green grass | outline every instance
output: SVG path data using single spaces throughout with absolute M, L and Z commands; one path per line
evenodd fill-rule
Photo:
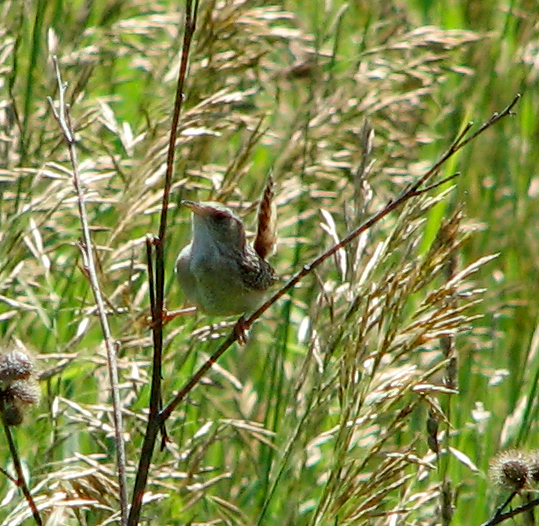
M 273 5 L 244 1 L 201 4 L 180 125 L 166 251 L 167 308 L 179 308 L 184 301 L 173 274 L 174 259 L 190 235 L 189 214 L 178 205 L 182 198 L 225 201 L 244 217 L 251 232 L 255 229 L 255 207 L 270 168 L 276 180 L 280 244 L 272 263 L 285 279 L 334 243 L 328 232 L 330 213 L 340 239 L 431 166 L 470 119 L 478 126 L 522 92 L 514 117 L 501 120 L 444 166 L 441 177 L 461 172 L 455 183 L 405 205 L 327 263 L 271 308 L 255 326 L 246 347 L 232 348 L 167 423 L 173 443 L 167 451 L 155 453 L 148 488 L 157 498 L 142 510 L 152 523 L 301 524 L 385 524 L 396 509 L 403 524 L 439 523 L 440 483 L 449 480 L 456 493 L 453 525 L 479 524 L 491 517 L 504 496 L 486 477 L 492 457 L 507 448 L 536 449 L 539 360 L 537 353 L 539 216 L 537 67 L 532 64 L 539 44 L 536 2 L 409 2 L 385 8 L 381 4 L 282 1 Z M 6 349 L 19 340 L 34 353 L 43 376 L 41 404 L 13 431 L 37 501 L 65 503 L 43 513 L 54 524 L 101 524 L 118 509 L 110 395 L 103 339 L 78 245 L 81 233 L 67 150 L 46 99 L 58 97 L 49 48 L 58 56 L 79 140 L 80 167 L 99 256 L 101 289 L 108 300 L 113 336 L 118 341 L 131 491 L 146 421 L 152 349 L 150 332 L 143 322 L 149 308 L 145 247 L 146 233 L 157 233 L 167 145 L 184 21 L 174 1 L 19 2 L 7 0 L 0 7 L 0 329 Z M 217 345 L 214 336 L 230 331 L 201 315 L 172 322 L 165 330 L 164 399 L 168 401 Z M 0 505 L 0 521 L 21 525 L 28 505 L 16 491 Z M 440 416 L 440 459 L 427 448 L 426 424 L 429 408 Z M 458 357 L 458 394 L 448 395 L 443 390 L 447 356 Z M 492 253 L 499 256 L 452 283 L 452 276 Z M 371 152 L 360 138 L 366 118 L 374 133 Z M 8 447 L 0 447 L 0 467 L 11 469 Z M 357 167 L 365 159 L 369 168 L 360 181 Z M 0 500 L 13 489 L 4 477 Z M 449 335 L 454 351 L 444 351 L 443 337 Z M 446 453 L 449 446 L 466 457 Z

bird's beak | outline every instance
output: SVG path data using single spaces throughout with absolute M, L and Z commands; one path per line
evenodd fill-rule
M 182 200 L 181 203 L 183 205 L 190 209 L 194 214 L 204 217 L 208 215 L 209 213 L 208 207 L 194 201 L 188 200 Z

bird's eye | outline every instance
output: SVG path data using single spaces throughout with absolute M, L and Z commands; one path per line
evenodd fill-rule
M 221 212 L 217 212 L 214 216 L 214 220 L 219 223 L 223 223 L 227 219 L 227 215 L 226 214 Z

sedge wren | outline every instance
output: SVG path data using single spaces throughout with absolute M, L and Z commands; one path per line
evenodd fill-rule
M 263 300 L 267 289 L 277 281 L 274 270 L 264 257 L 248 243 L 243 222 L 231 209 L 217 202 L 197 202 L 183 200 L 182 204 L 188 207 L 193 213 L 192 224 L 192 240 L 180 253 L 176 262 L 176 272 L 179 282 L 189 301 L 205 313 L 211 315 L 226 316 L 254 311 Z

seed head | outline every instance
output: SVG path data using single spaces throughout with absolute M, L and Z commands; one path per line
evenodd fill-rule
M 500 488 L 512 491 L 519 491 L 529 484 L 531 475 L 530 470 L 530 459 L 522 451 L 512 450 L 500 454 L 491 462 L 490 474 L 491 478 Z
M 16 349 L 0 354 L 0 381 L 8 381 L 19 380 L 27 378 L 34 372 L 34 364 L 30 357 L 24 352 L 17 349 Z
M 32 359 L 29 354 L 22 350 L 11 350 L 0 354 L 0 415 L 6 425 L 21 425 L 24 415 L 29 407 L 38 403 L 40 396 L 40 392 L 39 385 L 35 377 L 35 368 Z

